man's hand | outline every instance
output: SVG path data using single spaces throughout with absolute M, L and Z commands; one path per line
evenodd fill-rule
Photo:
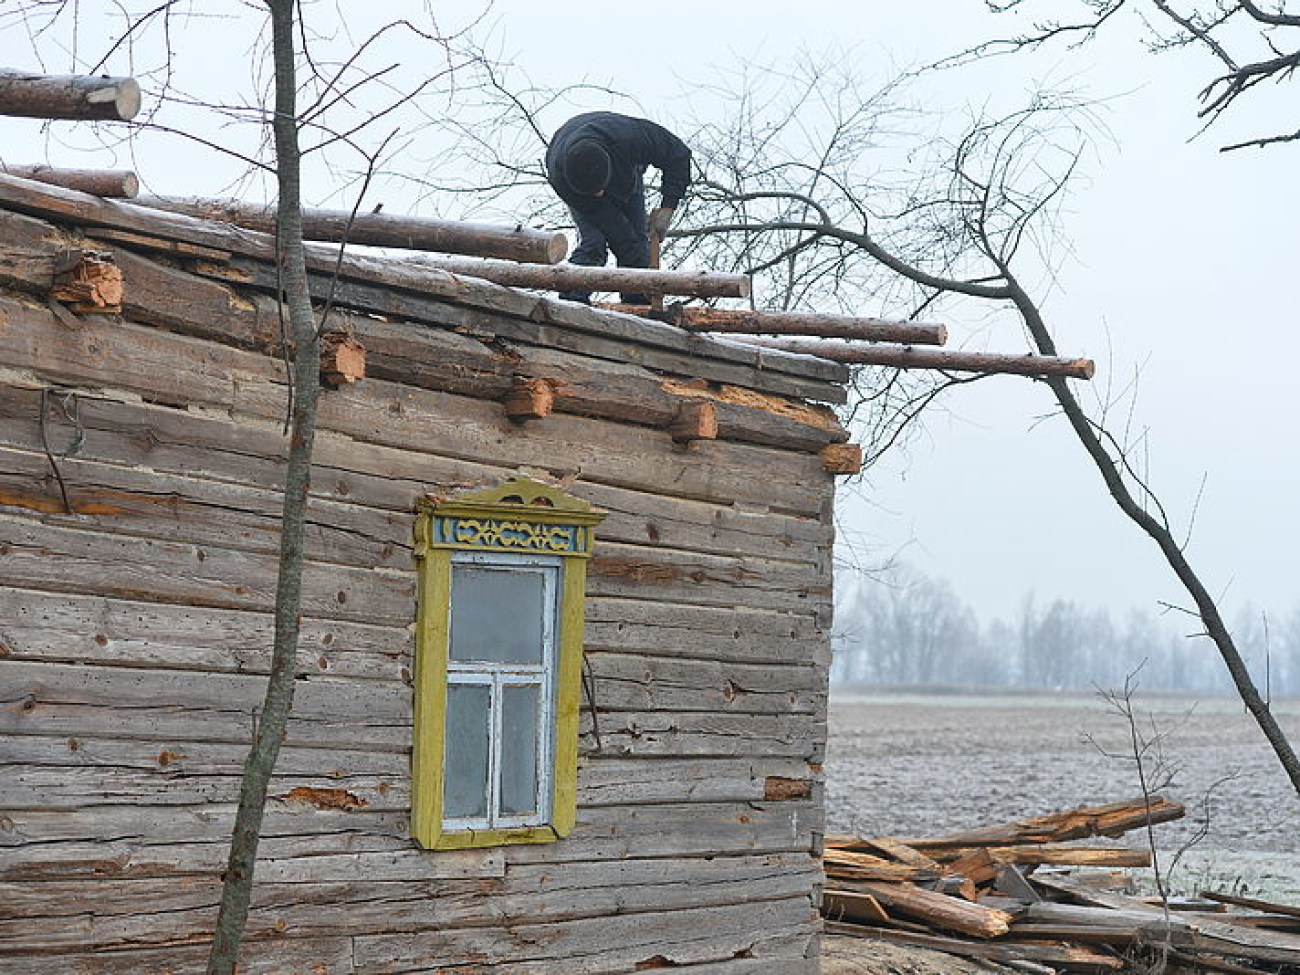
M 649 235 L 662 241 L 666 237 L 675 209 L 668 207 L 660 207 L 651 211 L 649 215 Z

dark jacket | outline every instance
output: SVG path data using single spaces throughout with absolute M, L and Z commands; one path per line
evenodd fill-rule
M 582 214 L 602 232 L 616 255 L 633 252 L 645 246 L 614 201 L 626 202 L 642 188 L 641 176 L 647 166 L 653 166 L 662 172 L 662 206 L 676 208 L 685 193 L 691 177 L 691 151 L 678 137 L 654 122 L 610 112 L 593 112 L 573 117 L 555 133 L 546 155 L 546 167 L 550 184 L 565 203 Z M 594 139 L 603 145 L 610 156 L 612 165 L 611 179 L 604 196 L 594 197 L 576 192 L 565 179 L 562 161 L 569 147 L 582 139 Z

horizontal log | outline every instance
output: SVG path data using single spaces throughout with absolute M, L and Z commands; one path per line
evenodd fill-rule
M 129 77 L 54 76 L 37 74 L 9 69 L 0 69 L 0 115 L 49 119 L 88 120 L 129 120 L 137 114 L 141 106 L 139 83 Z
M 1091 379 L 1095 372 L 1095 364 L 1091 359 L 1048 356 L 966 352 L 958 350 L 919 348 L 878 344 L 852 344 L 828 340 L 772 339 L 745 336 L 736 340 L 753 345 L 817 357 L 847 364 L 888 366 L 903 369 L 921 369 L 1046 377 Z
M 273 624 L 270 614 L 210 608 L 198 612 L 192 607 L 98 597 L 86 594 L 48 593 L 8 587 L 0 589 L 0 618 L 5 619 L 2 654 L 9 663 L 23 660 L 130 668 L 191 669 L 214 673 L 268 673 Z M 305 618 L 298 648 L 298 670 L 303 674 L 329 674 L 343 678 L 396 682 L 409 678 L 411 635 L 395 620 L 392 628 Z
M 947 342 L 947 330 L 945 325 L 884 320 L 871 317 L 749 309 L 725 309 L 679 305 L 660 310 L 649 311 L 643 306 L 614 304 L 601 307 L 661 320 L 692 331 L 750 334 L 788 335 L 890 342 L 940 346 Z
M 429 258 L 414 262 L 414 268 L 426 267 L 462 276 L 473 277 L 512 287 L 559 291 L 642 291 L 674 295 L 743 298 L 750 294 L 750 278 L 742 274 L 701 271 L 684 271 L 621 267 L 592 267 L 570 264 L 517 264 L 501 261 L 485 261 Z
M 1012 914 L 908 884 L 895 884 L 876 882 L 863 882 L 858 887 L 859 892 L 869 894 L 891 914 L 919 920 L 938 927 L 981 938 L 992 938 L 1006 934 L 1010 929 Z
M 430 218 L 307 208 L 302 213 L 304 238 L 308 240 L 336 242 L 471 255 L 515 261 L 528 261 L 549 265 L 563 258 L 568 248 L 567 239 L 562 233 L 542 231 L 518 226 L 513 228 L 486 224 Z M 241 201 L 175 197 L 143 197 L 133 201 L 138 205 L 230 224 L 270 234 L 276 233 L 277 214 L 274 206 L 245 203 Z
M 626 654 L 589 652 L 587 656 L 595 701 L 601 709 L 620 710 L 707 711 L 718 713 L 812 713 L 825 690 L 823 674 L 807 662 L 793 660 L 791 666 L 756 665 L 700 659 L 657 657 L 640 651 Z
M 816 762 L 821 760 L 824 734 L 816 714 L 728 714 L 712 715 L 705 712 L 643 712 L 603 711 L 598 714 L 599 740 L 595 735 L 589 711 L 584 709 L 581 721 L 581 749 L 588 758 L 742 758 L 754 759 L 770 757 Z
M 615 652 L 637 647 L 654 648 L 661 654 L 738 661 L 748 663 L 788 663 L 793 660 L 829 663 L 829 641 L 812 613 L 776 613 L 732 607 L 667 604 L 638 599 L 596 598 L 587 601 L 586 643 L 590 652 L 600 647 Z
M 135 173 L 127 171 L 58 168 L 41 164 L 24 165 L 0 162 L 0 170 L 6 174 L 79 191 L 101 197 L 118 198 L 133 198 L 139 193 L 139 182 Z
M 204 971 L 209 951 L 209 938 L 197 944 L 172 944 L 165 947 L 147 947 L 116 951 L 76 951 L 58 955 L 54 960 L 47 951 L 6 953 L 6 975 L 38 975 L 55 968 L 68 975 L 137 975 L 144 973 Z M 290 939 L 273 931 L 269 933 L 251 932 L 241 944 L 241 964 L 247 965 L 247 972 L 289 972 L 310 971 L 343 972 L 352 971 L 353 942 L 349 937 L 323 937 L 307 939 Z
M 578 780 L 579 805 L 583 807 L 614 806 L 640 807 L 668 803 L 759 802 L 767 799 L 767 782 L 772 777 L 811 779 L 821 777 L 805 760 L 760 756 L 753 758 L 669 758 L 651 761 L 602 757 L 584 762 Z
M 763 956 L 771 939 L 799 931 L 811 939 L 816 926 L 807 895 L 793 898 L 663 912 L 639 912 L 557 923 L 512 924 L 504 930 L 488 927 L 355 937 L 355 970 L 371 972 L 426 971 L 437 968 L 509 973 L 513 975 L 550 975 L 562 971 L 634 971 L 655 968 L 688 968 L 737 970 L 734 960 Z M 785 964 L 766 962 L 761 971 L 796 971 L 805 969 L 810 962 L 786 960 Z

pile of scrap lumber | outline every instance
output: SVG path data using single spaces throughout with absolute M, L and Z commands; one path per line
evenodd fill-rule
M 1030 972 L 1163 972 L 1300 973 L 1300 908 L 1212 892 L 1178 899 L 1135 896 L 1133 878 L 1119 868 L 1152 866 L 1149 846 L 1101 845 L 1096 841 L 1183 817 L 1183 806 L 1154 797 L 1073 810 L 936 838 L 827 836 L 824 858 L 826 878 L 822 910 L 830 933 L 855 935 L 1002 963 Z

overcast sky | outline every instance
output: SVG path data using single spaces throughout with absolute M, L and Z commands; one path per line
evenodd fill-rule
M 1176 524 L 1190 531 L 1189 558 L 1229 610 L 1248 602 L 1278 615 L 1300 604 L 1294 569 L 1300 544 L 1300 463 L 1291 426 L 1295 380 L 1286 370 L 1298 357 L 1295 246 L 1298 208 L 1294 176 L 1300 145 L 1220 154 L 1220 141 L 1263 132 L 1294 105 L 1294 86 L 1264 93 L 1274 101 L 1243 109 L 1238 122 L 1196 139 L 1195 97 L 1213 67 L 1199 52 L 1148 56 L 1130 24 L 1082 52 L 1057 48 L 1036 58 L 1003 58 L 978 70 L 937 76 L 917 90 L 932 110 L 958 114 L 968 106 L 1017 101 L 1038 82 L 1068 83 L 1108 101 L 1104 119 L 1113 139 L 1089 159 L 1060 229 L 1072 248 L 1044 305 L 1062 354 L 1096 358 L 1095 389 L 1104 398 L 1140 374 L 1131 427 L 1148 428 L 1151 480 Z M 869 562 L 896 553 L 929 575 L 949 579 L 956 593 L 985 618 L 1013 616 L 1030 590 L 1041 603 L 1059 597 L 1117 612 L 1185 600 L 1153 546 L 1118 512 L 1067 427 L 1041 384 L 1003 376 L 949 394 L 921 437 L 842 491 L 841 529 Z M 777 63 L 800 51 L 839 51 L 867 79 L 885 80 L 894 72 L 1012 31 L 1018 22 L 986 14 L 982 0 L 745 2 L 662 0 L 650 6 L 526 0 L 498 0 L 478 28 L 493 52 L 510 58 L 538 86 L 599 83 L 633 96 L 640 111 L 673 129 L 690 86 L 716 66 Z M 151 191 L 204 196 L 225 191 L 214 171 L 155 155 L 133 160 Z M 1028 348 L 1018 330 L 990 331 L 974 312 L 970 321 L 948 316 L 949 345 L 1019 353 Z M 446 28 L 464 25 L 480 4 L 435 4 Z M 1035 12 L 1075 5 L 1061 0 L 1030 1 Z M 607 107 L 609 100 L 594 93 L 580 108 Z M 222 74 L 216 60 L 205 63 L 213 80 Z M 370 9 L 392 17 L 387 3 Z

